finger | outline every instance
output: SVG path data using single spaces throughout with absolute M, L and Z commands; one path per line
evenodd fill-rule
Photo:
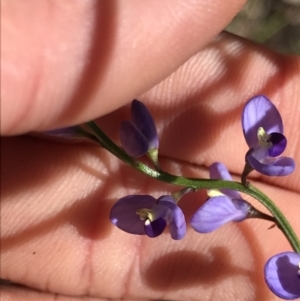
M 157 197 L 178 189 L 140 175 L 99 147 L 88 145 L 72 145 L 53 143 L 28 137 L 8 138 L 2 140 L 3 170 L 3 188 L 1 202 L 2 215 L 1 226 L 1 277 L 38 289 L 60 294 L 77 295 L 86 295 L 95 297 L 182 300 L 209 300 L 213 299 L 236 300 L 242 296 L 250 300 L 277 300 L 265 287 L 262 273 L 264 264 L 268 257 L 278 252 L 290 249 L 286 240 L 278 229 L 268 230 L 270 223 L 262 221 L 250 220 L 239 224 L 231 223 L 209 235 L 201 235 L 190 229 L 182 241 L 173 241 L 167 232 L 155 239 L 127 234 L 112 226 L 108 218 L 110 208 L 117 199 L 128 194 L 140 193 L 151 194 Z M 261 185 L 262 189 L 273 198 L 289 219 L 298 233 L 300 226 L 296 208 L 298 204 L 298 194 L 266 185 Z M 167 170 L 188 176 L 207 176 L 207 171 L 192 165 L 163 161 L 162 164 Z M 186 196 L 180 203 L 189 221 L 191 213 L 206 199 L 204 191 Z
M 177 69 L 180 65 L 194 54 L 226 26 L 244 2 L 243 0 L 229 0 L 224 7 L 222 0 L 207 1 L 203 0 L 175 1 L 171 0 L 159 1 L 78 1 L 45 1 L 31 0 L 30 2 L 6 1 L 2 4 L 2 51 L 1 55 L 2 107 L 2 120 L 1 133 L 7 135 L 22 133 L 32 130 L 41 130 L 79 123 L 98 117 L 115 109 L 147 90 Z

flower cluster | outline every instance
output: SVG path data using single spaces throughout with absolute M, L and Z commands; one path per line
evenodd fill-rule
M 266 96 L 260 95 L 249 100 L 245 106 L 242 115 L 242 124 L 244 136 L 249 148 L 245 157 L 246 163 L 242 177 L 242 181 L 246 186 L 246 179 L 250 171 L 255 170 L 265 175 L 274 176 L 282 176 L 290 174 L 295 168 L 294 159 L 281 156 L 287 145 L 287 140 L 283 133 L 283 125 L 281 117 L 277 109 Z M 164 195 L 156 199 L 149 195 L 131 195 L 119 199 L 111 209 L 110 218 L 111 222 L 122 230 L 128 233 L 156 237 L 162 234 L 168 225 L 172 239 L 182 239 L 186 232 L 186 223 L 184 215 L 177 203 L 179 198 L 169 195 Z M 229 222 L 240 222 L 248 218 L 260 218 L 276 222 L 273 217 L 259 211 L 241 197 L 237 191 L 225 189 L 213 189 L 208 191 L 209 198 L 193 215 L 190 221 L 191 228 L 200 233 L 207 233 L 213 231 Z M 134 100 L 131 107 L 131 121 L 123 121 L 120 130 L 120 140 L 124 150 L 132 157 L 140 157 L 146 154 L 151 158 L 158 170 L 158 140 L 157 133 L 153 119 L 149 111 L 141 102 Z M 294 299 L 300 297 L 300 254 L 292 252 L 285 252 L 272 257 L 265 265 L 265 281 L 272 292 L 283 299 Z M 225 165 L 217 161 L 209 167 L 210 178 L 233 181 Z
M 258 95 L 247 102 L 242 113 L 242 125 L 244 136 L 249 148 L 245 156 L 245 165 L 240 186 L 249 190 L 248 175 L 254 170 L 264 175 L 271 176 L 284 176 L 293 172 L 296 164 L 292 158 L 282 156 L 287 144 L 287 139 L 283 133 L 283 122 L 278 110 L 266 96 Z M 183 184 L 186 188 L 172 195 L 163 195 L 156 199 L 150 195 L 130 195 L 119 199 L 113 206 L 110 213 L 110 220 L 116 227 L 130 234 L 143 235 L 154 238 L 162 234 L 167 227 L 173 240 L 181 240 L 186 234 L 187 222 L 178 202 L 183 195 L 195 190 L 187 185 Z M 112 147 L 111 152 L 120 156 L 120 151 L 132 157 L 133 167 L 138 166 L 136 159 L 145 155 L 149 157 L 157 170 L 152 172 L 166 177 L 171 175 L 161 170 L 158 160 L 159 139 L 154 121 L 147 107 L 138 100 L 134 100 L 131 105 L 131 120 L 122 121 L 120 128 L 120 140 L 123 150 L 112 142 L 110 147 L 106 142 L 108 138 L 97 127 L 94 123 L 83 126 L 48 132 L 48 135 L 64 137 L 84 137 L 99 143 L 106 148 Z M 242 198 L 241 194 L 234 190 L 221 188 L 208 190 L 208 199 L 195 211 L 189 222 L 192 228 L 199 233 L 209 233 L 230 222 L 240 222 L 250 218 L 258 218 L 270 221 L 280 227 L 275 216 L 268 215 L 258 210 L 251 204 Z M 294 252 L 283 252 L 270 258 L 265 265 L 264 272 L 266 283 L 273 293 L 283 299 L 290 300 L 300 298 L 300 253 Z M 209 178 L 216 180 L 223 180 L 233 185 L 231 176 L 225 165 L 217 161 L 209 167 Z M 213 187 L 225 187 L 221 185 Z M 173 179 L 178 179 L 177 175 Z

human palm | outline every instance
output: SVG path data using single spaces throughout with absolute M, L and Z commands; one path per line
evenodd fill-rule
M 111 2 L 78 1 L 75 5 L 56 1 L 52 7 L 46 7 L 51 1 L 36 2 L 34 6 L 5 1 L 2 5 L 3 25 L 1 68 L 2 93 L 1 134 L 7 136 L 34 131 L 41 131 L 82 122 L 101 116 L 97 121 L 104 131 L 117 142 L 120 121 L 129 117 L 127 102 L 136 97 L 145 103 L 153 115 L 159 132 L 161 165 L 164 170 L 183 176 L 208 177 L 207 166 L 216 161 L 222 161 L 238 179 L 242 171 L 247 147 L 241 128 L 241 114 L 243 106 L 250 97 L 259 94 L 266 94 L 281 111 L 288 143 L 285 154 L 300 162 L 298 149 L 300 62 L 299 58 L 282 55 L 231 35 L 223 33 L 211 40 L 226 24 L 242 4 L 237 1 L 228 1 L 227 8 L 222 7 L 222 1 L 208 1 L 165 2 L 156 4 L 151 1 Z M 2 158 L 1 235 L 1 277 L 29 287 L 2 286 L 2 296 L 26 300 L 52 299 L 56 293 L 63 300 L 71 300 L 75 297 L 101 299 L 232 300 L 277 300 L 264 284 L 263 267 L 269 256 L 291 249 L 281 232 L 266 221 L 248 220 L 242 223 L 231 223 L 210 234 L 199 234 L 189 227 L 184 240 L 174 241 L 165 233 L 154 239 L 126 234 L 109 223 L 109 211 L 116 200 L 129 194 L 150 194 L 157 197 L 180 189 L 147 177 L 133 170 L 107 151 L 92 143 L 62 143 L 25 136 L 1 137 Z M 299 206 L 299 183 L 300 173 L 297 168 L 291 176 L 280 178 L 265 177 L 254 173 L 251 182 L 263 190 L 284 212 L 297 233 L 300 233 Z M 192 214 L 206 199 L 206 191 L 200 191 L 186 195 L 179 203 L 188 221 Z M 36 18 L 30 17 L 29 10 Z

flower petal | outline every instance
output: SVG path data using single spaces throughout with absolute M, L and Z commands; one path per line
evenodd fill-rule
M 196 211 L 191 220 L 191 226 L 198 232 L 203 233 L 207 233 L 213 231 L 219 227 L 230 221 L 237 220 L 235 221 L 240 221 L 246 218 L 247 216 L 244 211 L 237 209 L 232 201 L 226 196 L 220 196 L 214 197 L 209 199 Z
M 149 148 L 149 145 L 145 137 L 142 133 L 132 122 L 126 120 L 121 122 L 120 129 L 120 140 L 123 147 L 127 154 L 131 156 L 136 158 L 146 154 Z
M 232 178 L 228 170 L 224 164 L 220 162 L 214 162 L 209 168 L 210 178 L 213 179 L 221 179 L 225 180 L 232 181 Z M 240 194 L 237 191 L 233 190 L 224 189 L 220 189 L 221 192 L 231 198 L 236 198 L 236 199 L 240 198 Z
M 144 227 L 145 221 L 140 219 L 140 216 L 135 212 L 140 209 L 143 208 L 151 209 L 154 206 L 156 202 L 155 198 L 149 195 L 131 195 L 120 199 L 115 203 L 111 210 L 110 215 L 110 219 L 112 223 L 122 230 L 129 233 L 133 234 L 137 234 L 141 235 L 145 233 Z
M 279 133 L 273 133 L 269 136 L 271 136 L 270 142 L 272 143 L 272 147 L 269 150 L 269 156 L 274 157 L 276 157 L 282 154 L 282 153 L 285 149 L 287 144 L 287 140 L 285 136 L 283 134 Z
M 248 217 L 249 211 L 251 207 L 254 209 L 250 204 L 242 199 L 234 199 L 232 200 L 234 207 L 235 205 L 236 211 L 237 209 L 240 213 L 237 217 L 233 218 L 232 222 L 233 221 L 237 222 L 242 221 L 246 218 Z
M 257 131 L 259 127 L 263 127 L 263 128 L 268 134 L 276 132 L 283 133 L 283 125 L 282 120 L 280 114 L 275 106 L 266 96 L 262 95 L 258 95 L 249 100 L 246 104 L 243 111 L 242 116 L 242 125 L 245 138 L 249 148 L 253 148 L 257 142 Z
M 171 210 L 173 214 L 173 217 L 171 221 L 169 226 L 171 235 L 172 238 L 176 240 L 182 239 L 185 236 L 186 232 L 186 224 L 185 217 L 180 207 L 175 203 L 174 199 L 170 196 L 166 195 L 159 198 L 158 201 L 159 204 L 165 206 Z
M 250 155 L 250 154 L 254 157 L 259 161 L 266 159 L 269 155 L 269 149 L 265 147 L 256 147 L 250 150 L 249 151 L 246 155 Z
M 263 163 L 257 160 L 250 152 L 247 156 L 246 159 L 248 163 L 252 166 L 252 168 L 261 173 L 268 176 L 285 176 L 290 174 L 294 171 L 295 167 L 295 163 L 293 159 L 288 157 L 270 158 L 272 157 L 266 158 L 263 162 Z
M 264 268 L 265 280 L 268 286 L 273 293 L 283 299 L 290 300 L 300 298 L 300 280 L 297 274 L 299 267 L 300 258 L 300 254 L 293 252 L 283 252 L 272 257 L 268 260 Z
M 131 106 L 131 118 L 133 122 L 141 132 L 142 132 L 146 139 L 149 145 L 149 149 L 157 149 L 159 145 L 159 142 L 156 127 L 153 119 L 149 111 L 145 105 L 141 102 L 137 100 L 133 100 Z
M 45 134 L 51 136 L 53 136 L 65 138 L 75 138 L 76 135 L 77 137 L 78 131 L 76 126 L 73 127 L 69 127 L 57 129 L 52 130 L 43 132 Z
M 145 223 L 144 229 L 146 234 L 150 237 L 154 238 L 162 234 L 166 226 L 166 220 L 162 218 L 159 218 L 152 222 L 151 223 L 148 219 Z

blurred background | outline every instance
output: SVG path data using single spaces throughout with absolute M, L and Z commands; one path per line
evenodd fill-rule
M 300 54 L 300 0 L 248 0 L 246 4 L 240 12 L 228 26 L 225 31 L 227 31 L 265 45 L 280 52 L 292 54 Z

